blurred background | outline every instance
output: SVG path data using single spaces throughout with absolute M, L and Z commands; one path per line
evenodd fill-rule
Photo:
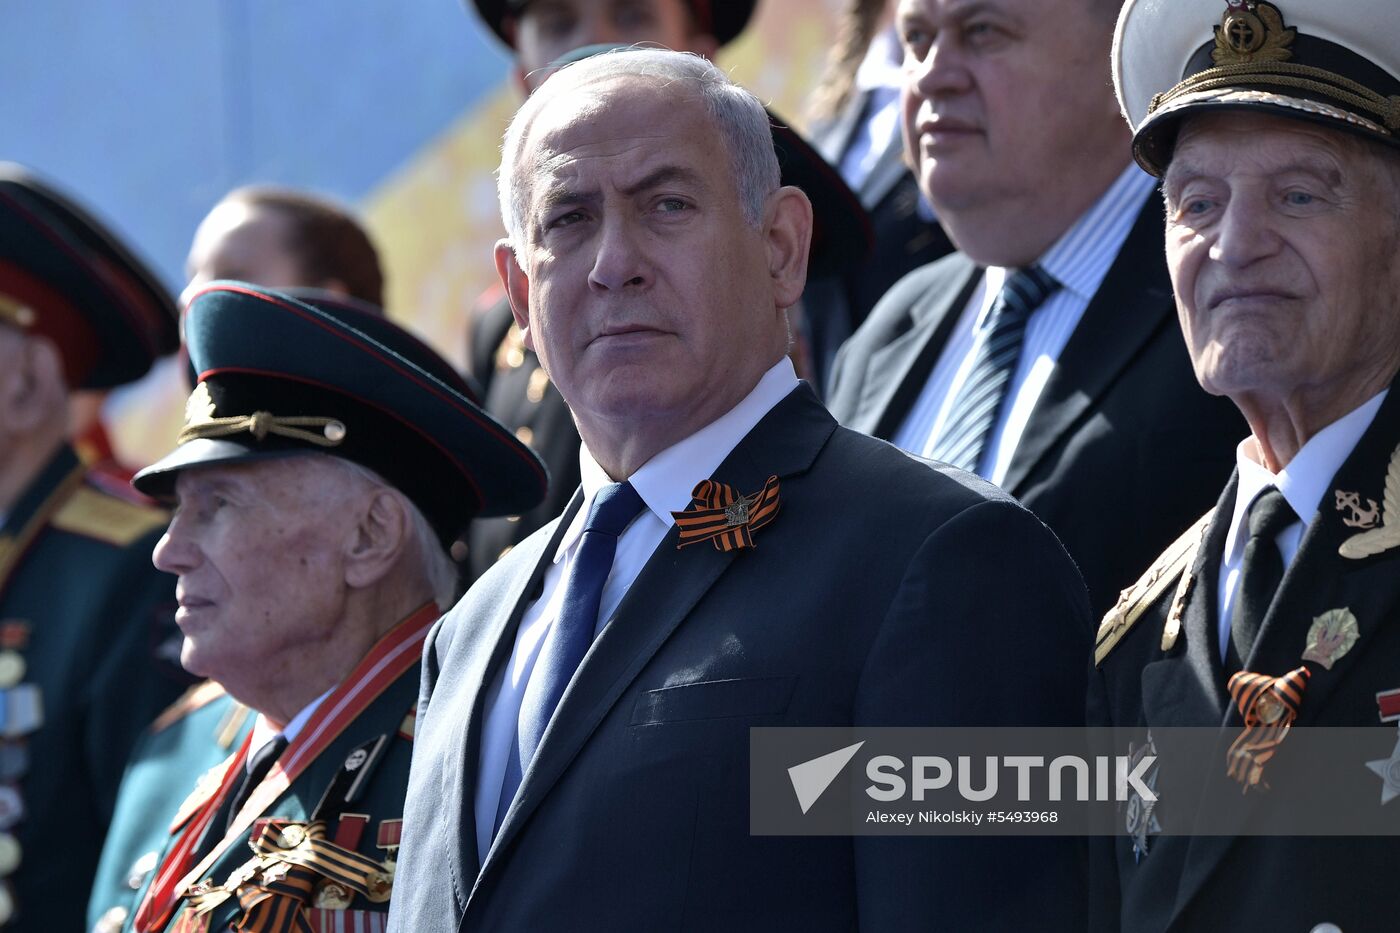
M 337 198 L 359 211 L 373 235 L 386 270 L 386 309 L 460 367 L 467 357 L 467 312 L 496 280 L 489 251 L 501 232 L 493 186 L 500 134 L 520 100 L 505 52 L 460 0 L 149 0 L 120 4 L 95 0 L 5 0 L 0 38 L 0 159 L 27 164 L 95 211 L 156 267 L 174 292 L 183 288 L 185 258 L 197 223 L 229 189 L 254 182 L 304 187 Z M 838 0 L 762 0 L 749 30 L 718 57 L 735 78 L 798 125 L 833 38 Z M 112 395 L 106 409 L 118 456 L 129 463 L 146 463 L 167 451 L 181 423 L 184 399 L 168 363 L 142 382 Z

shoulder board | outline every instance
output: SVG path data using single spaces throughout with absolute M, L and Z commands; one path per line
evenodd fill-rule
M 55 513 L 50 520 L 51 527 L 98 540 L 117 546 L 126 546 L 152 531 L 169 523 L 169 514 L 163 509 L 152 505 L 126 500 L 85 485 L 79 487 Z
M 189 688 L 184 694 L 162 712 L 151 725 L 150 732 L 157 733 L 169 727 L 181 719 L 225 695 L 224 688 L 214 681 L 206 680 Z
M 1105 616 L 1097 632 L 1094 657 L 1095 665 L 1099 666 L 1111 651 L 1142 616 L 1165 592 L 1193 562 L 1205 529 L 1215 513 L 1212 508 L 1168 547 L 1136 583 L 1121 592 L 1117 603 Z

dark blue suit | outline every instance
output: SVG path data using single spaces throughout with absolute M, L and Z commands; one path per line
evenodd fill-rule
M 1083 928 L 1085 878 L 1075 845 L 1057 840 L 754 837 L 749 834 L 749 728 L 759 726 L 1063 724 L 1080 722 L 1090 624 L 1083 584 L 1058 543 L 1039 521 L 988 484 L 839 427 L 805 385 L 780 402 L 731 453 L 713 477 L 743 492 L 758 491 L 772 473 L 781 477 L 781 510 L 749 549 L 724 553 L 706 543 L 678 551 L 673 527 L 644 567 L 568 689 L 484 865 L 478 863 L 473 801 L 484 719 L 484 689 L 511 653 L 521 615 L 536 595 L 564 525 L 578 507 L 524 541 L 482 578 L 430 634 L 391 925 L 401 933 L 446 930 L 875 930 Z

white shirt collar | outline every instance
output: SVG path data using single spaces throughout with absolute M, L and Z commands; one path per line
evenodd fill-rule
M 331 694 L 333 687 L 315 699 L 294 716 L 281 730 L 276 729 L 264 715 L 259 712 L 254 723 L 247 761 L 249 765 L 259 750 L 280 735 L 285 736 L 289 744 L 296 739 L 318 707 Z
M 1118 255 L 1121 241 L 1111 249 L 1105 247 L 1102 232 L 1108 217 L 1129 211 L 1136 217 L 1156 181 L 1135 164 L 1130 164 L 1101 195 L 1055 242 L 1038 260 L 1038 264 L 1058 281 L 1063 288 L 1085 302 L 1091 301 Z M 1006 267 L 989 266 L 985 273 L 986 295 L 993 296 L 1000 293 L 1009 271 Z M 984 325 L 993 303 L 989 300 L 984 305 L 975 326 L 979 329 Z M 1124 231 L 1125 238 L 1130 225 Z
M 791 360 L 784 357 L 766 372 L 749 394 L 727 413 L 698 431 L 657 454 L 639 468 L 628 478 L 650 511 L 668 528 L 675 522 L 670 512 L 683 510 L 691 504 L 693 489 L 700 480 L 709 478 L 738 444 L 767 413 L 799 385 Z M 593 498 L 602 487 L 614 482 L 592 456 L 584 443 L 580 449 L 581 483 L 585 499 L 555 551 L 554 562 L 558 563 L 580 536 Z
M 903 54 L 896 27 L 892 25 L 873 35 L 865 56 L 857 70 L 854 82 L 857 90 L 863 92 L 881 89 L 899 90 L 903 79 L 902 70 Z
M 1266 486 L 1276 486 L 1306 527 L 1311 524 L 1332 480 L 1372 422 L 1389 390 L 1383 391 L 1326 427 L 1307 441 L 1279 474 L 1272 473 L 1255 458 L 1257 449 L 1254 435 L 1249 436 L 1238 445 L 1236 455 L 1239 479 L 1233 514 L 1225 545 L 1225 560 L 1232 560 L 1244 543 L 1244 526 L 1249 506 Z

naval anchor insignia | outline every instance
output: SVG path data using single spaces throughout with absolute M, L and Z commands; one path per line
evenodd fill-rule
M 1398 445 L 1390 458 L 1384 489 L 1381 523 L 1351 536 L 1339 546 L 1339 555 L 1351 559 L 1361 559 L 1378 554 L 1400 545 L 1400 445 Z M 1339 503 L 1343 494 L 1339 490 L 1337 494 Z M 1353 526 L 1345 517 L 1343 523 Z

